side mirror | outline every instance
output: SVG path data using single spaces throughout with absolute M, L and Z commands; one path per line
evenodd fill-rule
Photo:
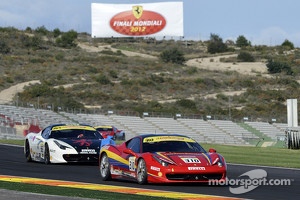
M 217 151 L 215 149 L 211 148 L 209 149 L 209 153 L 216 153 Z
M 135 153 L 130 149 L 127 148 L 123 150 L 123 154 L 124 153 L 132 155 L 135 155 Z

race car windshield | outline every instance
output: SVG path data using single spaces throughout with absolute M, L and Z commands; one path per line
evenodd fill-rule
M 177 152 L 196 153 L 206 153 L 206 152 L 198 143 L 194 142 L 175 141 L 164 141 L 162 142 L 156 142 L 150 143 L 152 142 L 143 143 L 143 152 Z
M 113 129 L 111 128 L 97 128 L 98 131 L 113 131 Z
M 97 132 L 89 130 L 73 129 L 74 130 L 70 129 L 72 130 L 64 130 L 52 131 L 49 137 L 50 138 L 60 139 L 65 138 L 76 139 L 74 138 L 81 139 L 102 139 L 103 137 Z

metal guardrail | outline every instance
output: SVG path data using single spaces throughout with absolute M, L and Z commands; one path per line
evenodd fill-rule
M 300 129 L 298 128 L 290 128 L 285 131 L 286 137 L 285 139 L 286 143 L 286 147 L 289 149 L 300 149 Z

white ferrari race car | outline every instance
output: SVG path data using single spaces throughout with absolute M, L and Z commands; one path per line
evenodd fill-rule
M 54 163 L 84 162 L 98 162 L 99 154 L 101 146 L 108 144 L 114 144 L 113 140 L 109 138 L 104 139 L 98 131 L 91 126 L 85 125 L 76 125 L 58 124 L 54 124 L 49 126 L 42 130 L 38 133 L 30 133 L 26 135 L 25 139 L 24 148 L 24 152 L 26 159 L 29 163 L 31 161 L 44 162 L 45 164 Z

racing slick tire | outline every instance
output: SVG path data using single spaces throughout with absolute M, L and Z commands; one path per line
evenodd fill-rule
M 45 165 L 46 164 L 50 164 L 51 163 L 50 160 L 50 154 L 48 144 L 45 144 L 44 160 Z
M 30 152 L 30 147 L 29 142 L 27 139 L 25 142 L 25 154 L 26 160 L 27 162 L 31 162 L 32 160 L 32 158 Z
M 105 181 L 111 180 L 110 164 L 108 158 L 108 157 L 106 153 L 103 153 L 101 157 L 99 162 L 99 166 L 100 174 L 102 180 Z
M 146 163 L 144 159 L 140 159 L 138 162 L 137 171 L 137 182 L 140 184 L 146 184 L 147 182 L 147 172 Z

